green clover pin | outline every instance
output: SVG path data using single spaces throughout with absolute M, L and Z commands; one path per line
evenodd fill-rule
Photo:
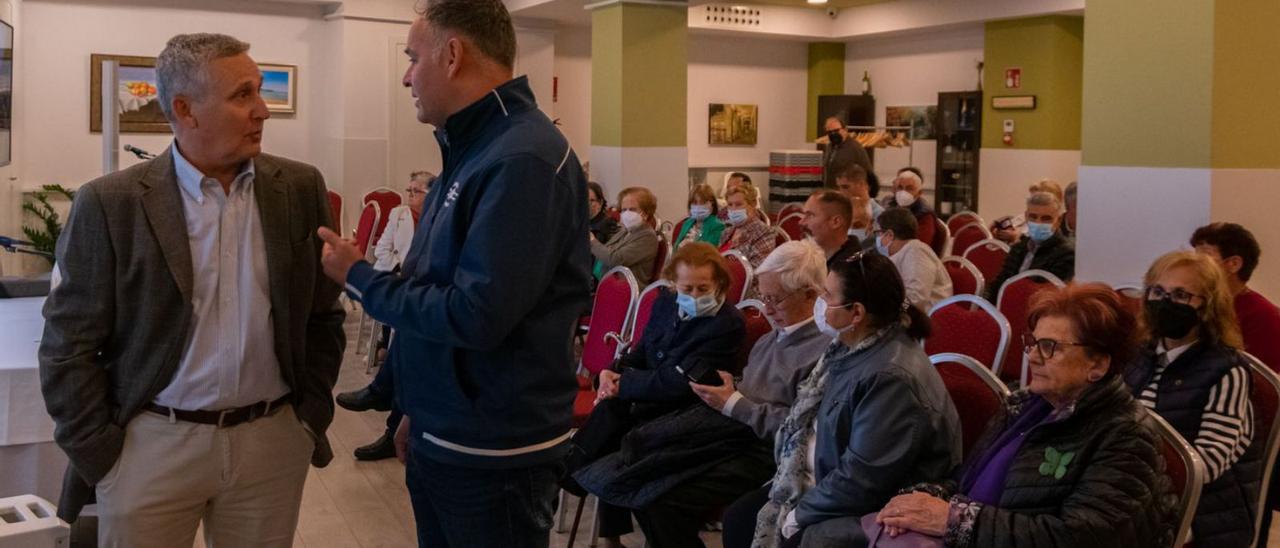
M 1067 467 L 1074 457 L 1076 453 L 1070 451 L 1063 453 L 1052 447 L 1048 447 L 1045 451 L 1045 461 L 1040 465 L 1039 472 L 1042 476 L 1052 476 L 1056 479 L 1062 479 L 1067 471 Z

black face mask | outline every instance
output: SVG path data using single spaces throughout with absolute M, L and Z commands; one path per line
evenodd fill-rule
M 831 144 L 835 146 L 838 146 L 843 143 L 844 139 L 843 135 L 841 134 L 839 130 L 833 130 L 828 132 L 828 137 Z
M 1145 309 L 1147 316 L 1151 321 L 1154 334 L 1162 338 L 1173 339 L 1180 339 L 1188 335 L 1192 329 L 1196 328 L 1200 324 L 1199 312 L 1189 304 L 1178 303 L 1168 300 L 1145 300 Z

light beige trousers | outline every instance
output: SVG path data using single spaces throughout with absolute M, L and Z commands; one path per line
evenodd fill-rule
M 103 548 L 171 548 L 192 546 L 200 521 L 204 522 L 205 542 L 209 548 L 291 547 L 298 519 L 299 507 L 314 443 L 288 404 L 266 417 L 228 428 L 171 420 L 166 416 L 143 411 L 127 425 L 123 453 L 96 488 L 99 523 L 99 546 Z

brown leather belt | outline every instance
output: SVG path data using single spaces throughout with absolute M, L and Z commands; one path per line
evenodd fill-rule
M 218 411 L 191 411 L 175 409 L 154 404 L 148 404 L 143 408 L 147 411 L 175 418 L 187 422 L 215 425 L 221 428 L 234 426 L 250 422 L 259 418 L 272 415 L 290 399 L 290 393 L 272 402 L 260 402 L 242 407 Z

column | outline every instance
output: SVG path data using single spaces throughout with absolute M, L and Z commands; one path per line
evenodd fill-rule
M 603 185 L 613 203 L 618 191 L 629 186 L 646 186 L 658 196 L 660 218 L 676 221 L 685 217 L 688 190 L 687 113 L 687 29 L 688 5 L 683 2 L 613 0 L 592 5 L 592 43 L 591 164 L 592 178 Z
M 844 43 L 821 42 L 808 44 L 808 91 L 806 141 L 813 141 L 819 134 L 818 107 L 818 97 L 822 95 L 845 95 L 845 63 L 846 47 Z

